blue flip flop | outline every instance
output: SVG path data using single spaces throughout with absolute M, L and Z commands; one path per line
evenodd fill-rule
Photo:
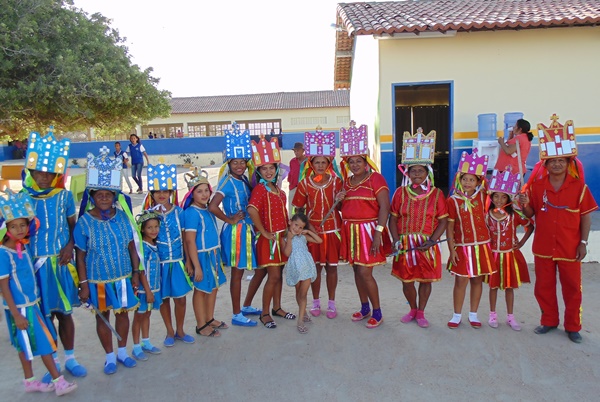
M 257 326 L 257 322 L 249 319 L 245 317 L 241 314 L 239 314 L 243 316 L 240 319 L 237 314 L 232 317 L 232 322 L 231 320 L 232 325 L 238 326 L 249 327 L 253 327 Z
M 182 337 L 175 333 L 175 340 L 178 340 L 188 344 L 192 344 L 195 343 L 195 338 L 192 336 L 188 334 L 187 334 Z

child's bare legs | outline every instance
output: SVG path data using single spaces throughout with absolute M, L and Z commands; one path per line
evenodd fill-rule
M 216 304 L 216 300 L 218 289 L 214 289 L 206 298 L 207 303 L 206 304 L 206 314 L 210 323 L 210 327 L 217 329 L 226 329 L 229 327 L 222 321 L 216 320 L 214 317 L 215 308 Z
M 31 379 L 34 375 L 32 366 L 32 362 L 27 359 L 24 352 L 19 352 L 18 355 L 22 366 L 25 379 Z M 53 358 L 51 354 L 40 356 L 44 364 L 50 373 L 52 379 L 56 379 L 60 375 L 56 368 Z
M 71 314 L 64 314 L 55 312 L 53 315 L 57 319 L 58 323 L 58 333 L 60 337 L 61 342 L 65 350 L 73 350 L 74 346 L 75 331 L 75 327 L 73 319 Z
M 279 309 L 283 310 L 277 314 L 281 316 L 286 314 L 281 305 L 281 301 L 283 284 L 283 277 L 282 272 L 285 265 L 280 266 L 276 267 L 279 271 L 278 275 L 278 279 L 275 285 L 272 298 L 273 300 L 273 309 L 277 311 Z M 269 277 L 271 276 L 269 272 Z
M 319 263 L 316 263 L 316 279 L 311 284 L 311 288 L 314 301 L 319 300 L 320 296 L 321 281 L 322 271 L 323 266 Z
M 206 314 L 206 300 L 207 294 L 197 289 L 194 289 L 193 298 L 193 308 L 196 321 L 196 332 L 200 335 L 208 336 L 213 330 L 206 325 L 208 318 Z
M 299 308 L 297 319 L 297 325 L 298 329 L 302 332 L 306 332 L 304 325 L 304 318 L 307 314 L 306 310 L 308 290 L 311 284 L 310 279 L 306 279 L 297 283 L 295 287 L 296 287 L 296 298 Z
M 490 327 L 495 328 L 499 327 L 498 326 L 496 307 L 498 289 L 496 288 L 490 288 L 489 293 L 490 311 L 488 323 Z
M 475 313 L 477 312 L 481 297 L 482 293 L 483 276 L 476 277 L 470 278 L 470 286 L 471 284 L 470 293 L 470 312 Z
M 427 304 L 432 290 L 432 286 L 431 282 L 423 282 L 419 284 L 419 288 L 418 293 L 419 295 L 418 310 L 424 311 L 425 308 Z
M 405 297 L 409 304 L 411 310 L 415 310 L 416 312 L 417 306 L 417 292 L 415 287 L 414 282 L 403 282 L 403 293 Z
M 514 291 L 512 288 L 509 288 L 505 289 L 505 296 L 507 308 L 507 314 L 511 315 L 513 314 L 514 302 Z
M 263 318 L 265 316 L 264 323 L 272 321 L 273 318 L 269 319 L 265 317 L 269 317 L 269 309 L 271 305 L 271 300 L 273 300 L 273 309 L 275 306 L 274 295 L 277 290 L 277 285 L 281 280 L 281 266 L 271 266 L 265 268 L 267 275 L 267 279 L 263 291 L 262 304 Z
M 235 315 L 241 313 L 241 308 L 240 304 L 241 298 L 241 282 L 243 277 L 244 271 L 243 269 L 239 269 L 236 267 L 231 267 L 230 293 L 231 297 L 232 305 L 232 313 Z
M 251 306 L 253 299 L 261 285 L 263 280 L 267 274 L 267 268 L 259 269 L 253 271 L 253 276 L 249 284 L 247 294 L 244 301 L 243 306 L 247 307 Z M 264 310 L 262 311 L 267 313 Z
M 371 318 L 367 324 L 368 327 L 372 328 L 373 322 L 371 321 L 375 320 L 377 325 L 382 321 L 382 315 L 380 307 L 380 302 L 377 282 L 376 281 L 372 274 L 372 268 L 359 265 L 355 265 L 354 268 L 355 278 L 356 284 L 361 302 L 361 311 L 368 307 L 369 300 L 373 308 L 373 310 Z
M 336 292 L 338 281 L 338 274 L 337 265 L 332 266 L 328 264 L 325 266 L 326 274 L 326 281 L 328 293 L 329 300 L 334 301 L 335 299 Z
M 171 307 L 170 298 L 165 298 L 162 303 L 160 307 L 160 313 L 166 328 L 167 333 L 167 337 L 174 338 L 175 335 L 172 323 Z M 177 323 L 177 316 L 176 321 Z
M 137 312 L 134 315 L 131 327 L 132 327 L 132 337 L 134 345 L 134 346 L 140 344 L 140 333 L 145 313 L 141 313 Z
M 183 327 L 185 318 L 187 301 L 185 296 L 177 298 L 173 298 L 174 309 L 176 325 L 176 329 L 174 332 L 172 321 L 170 298 L 163 299 L 163 303 L 161 304 L 160 311 L 164 323 L 167 330 L 167 337 L 173 338 L 176 333 L 179 337 L 183 337 L 186 335 Z
M 453 301 L 454 313 L 452 318 L 448 323 L 448 327 L 452 328 L 456 328 L 460 324 L 462 317 L 462 309 L 466 292 L 466 288 L 470 278 L 457 275 L 455 275 L 455 282 L 453 290 Z
M 106 354 L 114 352 L 113 346 L 112 339 L 112 333 L 110 329 L 106 325 L 99 316 L 96 316 L 96 331 L 102 346 Z M 110 319 L 110 311 L 100 312 L 98 313 L 101 314 L 108 320 Z M 118 330 L 116 331 L 122 336 Z M 128 336 L 125 334 L 125 338 Z

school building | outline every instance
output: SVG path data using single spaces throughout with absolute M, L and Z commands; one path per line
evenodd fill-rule
M 600 161 L 596 156 L 600 151 L 600 116 L 597 98 L 600 91 L 600 1 L 505 0 L 501 1 L 422 0 L 418 1 L 338 3 L 335 57 L 335 89 L 350 90 L 350 116 L 359 124 L 368 124 L 373 158 L 380 161 L 384 175 L 390 187 L 400 184 L 400 172 L 394 167 L 400 162 L 402 133 L 422 127 L 425 133 L 436 129 L 437 137 L 435 165 L 436 185 L 446 191 L 454 175 L 462 151 L 471 149 L 473 140 L 478 138 L 478 114 L 497 114 L 497 135 L 505 135 L 504 114 L 519 112 L 531 123 L 535 135 L 537 123 L 551 124 L 550 117 L 555 113 L 560 116 L 560 123 L 573 119 L 580 157 L 585 166 L 586 180 L 596 199 L 600 201 Z M 537 136 L 526 164 L 533 166 L 538 159 Z

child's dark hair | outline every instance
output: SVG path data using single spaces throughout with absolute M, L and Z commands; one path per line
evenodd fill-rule
M 301 213 L 296 213 L 292 216 L 291 221 L 300 220 L 306 225 L 310 224 L 309 223 L 308 217 L 305 214 Z
M 493 199 L 494 194 L 498 193 L 507 195 L 509 203 L 505 206 L 503 208 L 506 213 L 510 215 L 512 215 L 514 212 L 512 205 L 512 201 L 511 196 L 507 194 L 502 192 L 493 192 L 489 194 L 490 200 L 489 210 L 492 210 L 497 207 L 494 206 Z

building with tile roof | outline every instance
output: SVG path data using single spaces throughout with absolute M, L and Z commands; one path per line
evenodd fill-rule
M 394 167 L 400 162 L 401 138 L 404 131 L 415 132 L 421 125 L 425 133 L 435 129 L 438 133 L 435 167 L 437 186 L 447 189 L 456 169 L 461 151 L 472 148 L 474 138 L 490 132 L 499 136 L 506 134 L 504 117 L 514 118 L 515 113 L 522 113 L 534 129 L 539 122 L 549 125 L 552 113 L 559 114 L 561 121 L 574 120 L 580 158 L 586 167 L 586 179 L 596 198 L 600 200 L 600 163 L 592 156 L 600 151 L 600 116 L 597 112 L 597 98 L 600 90 L 600 0 L 415 0 L 409 1 L 338 3 L 334 76 L 334 88 L 350 90 L 350 115 L 358 124 L 369 124 L 373 155 L 382 166 L 383 173 L 391 188 L 398 184 L 400 175 Z M 531 167 L 538 159 L 537 137 L 526 162 Z M 485 124 L 478 124 L 478 115 L 490 115 Z

